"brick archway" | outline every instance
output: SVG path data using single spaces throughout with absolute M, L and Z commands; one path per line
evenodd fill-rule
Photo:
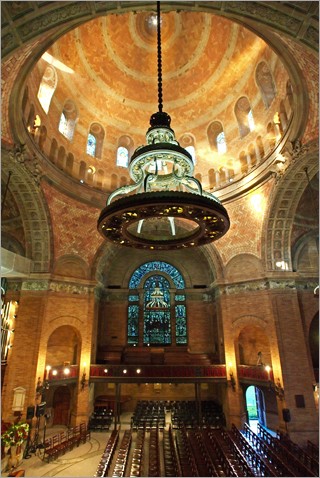
M 32 260 L 32 268 L 31 272 L 37 273 L 42 272 L 49 272 L 51 268 L 52 254 L 52 241 L 48 210 L 44 198 L 40 189 L 34 181 L 28 170 L 16 162 L 13 165 L 8 153 L 2 150 L 2 170 L 3 176 L 8 174 L 10 170 L 12 173 L 10 180 L 9 187 L 10 191 L 14 196 L 20 212 L 24 230 L 26 246 L 26 257 Z
M 270 202 L 269 212 L 265 218 L 264 232 L 262 240 L 262 258 L 264 256 L 266 271 L 283 270 L 293 271 L 291 252 L 291 233 L 296 210 L 302 195 L 308 184 L 305 168 L 307 167 L 310 180 L 318 172 L 318 151 L 317 142 L 313 142 L 303 148 L 298 152 L 293 152 L 290 166 L 282 178 L 280 178 L 275 192 Z

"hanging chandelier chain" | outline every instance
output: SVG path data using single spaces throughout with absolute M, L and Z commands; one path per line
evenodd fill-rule
M 162 112 L 163 108 L 162 86 L 162 68 L 161 47 L 161 30 L 160 26 L 161 22 L 160 13 L 160 1 L 157 1 L 157 49 L 158 71 L 158 108 L 159 112 Z

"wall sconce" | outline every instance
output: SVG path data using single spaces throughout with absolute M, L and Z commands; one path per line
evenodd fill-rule
M 271 390 L 275 392 L 276 396 L 281 400 L 283 400 L 284 396 L 284 390 L 282 386 L 281 385 L 280 379 L 278 378 L 276 383 L 272 381 L 271 382 L 270 375 L 271 368 L 268 364 L 266 367 L 265 365 L 265 370 L 266 370 L 268 374 L 269 389 L 271 392 Z
M 236 387 L 236 381 L 235 379 L 232 370 L 231 372 L 230 370 L 229 375 L 228 385 L 232 387 L 233 391 L 235 391 Z
M 83 391 L 85 388 L 87 384 L 86 375 L 86 363 L 84 363 L 84 367 L 80 383 L 81 387 L 81 391 Z
M 87 384 L 86 376 L 86 372 L 84 370 L 83 372 L 80 384 L 81 384 L 81 391 L 83 391 Z

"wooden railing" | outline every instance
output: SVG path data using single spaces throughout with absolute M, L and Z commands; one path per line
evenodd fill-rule
M 155 381 L 164 381 L 167 379 L 181 379 L 188 381 L 217 379 L 226 380 L 226 364 L 202 365 L 123 365 L 118 364 L 112 365 L 104 365 L 94 364 L 90 366 L 90 380 L 113 379 L 116 381 L 143 381 L 148 379 L 150 382 Z M 267 383 L 274 380 L 272 371 L 268 372 L 261 366 L 255 366 L 239 365 L 237 368 L 239 381 L 249 382 L 253 383 L 258 382 L 263 382 Z M 46 379 L 51 382 L 72 379 L 78 379 L 79 375 L 79 365 L 53 367 L 46 375 Z M 70 373 L 65 373 L 67 369 Z
M 268 444 L 269 448 L 273 450 L 277 454 L 290 470 L 298 476 L 318 476 L 309 468 L 307 464 L 302 461 L 305 456 L 298 453 L 297 449 L 293 449 L 293 447 L 289 448 L 290 440 L 287 439 L 288 447 L 285 446 L 285 441 L 280 440 L 274 437 L 264 428 L 259 424 L 258 424 L 257 428 L 258 436 L 262 438 L 264 442 Z M 319 472 L 317 468 L 316 473 Z
M 144 365 L 140 366 L 126 365 L 91 365 L 90 370 L 90 380 L 101 379 L 107 379 L 111 378 L 117 381 L 142 381 L 148 379 L 149 382 L 175 378 L 187 381 L 195 381 L 195 379 L 204 379 L 208 380 L 213 379 L 226 379 L 226 367 L 224 364 L 204 366 L 177 365 L 173 366 L 159 365 Z
M 237 369 L 238 371 L 238 377 L 241 382 L 242 378 L 243 380 L 256 381 L 261 381 L 265 382 L 274 381 L 274 377 L 271 369 L 268 375 L 268 373 L 265 369 L 265 367 L 260 365 L 252 366 L 251 364 L 250 366 L 246 365 L 238 365 Z

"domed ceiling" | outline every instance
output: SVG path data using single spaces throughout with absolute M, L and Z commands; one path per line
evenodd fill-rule
M 193 143 L 196 151 L 195 175 L 207 191 L 215 191 L 241 179 L 258 167 L 272 150 L 267 132 L 267 126 L 274 118 L 286 96 L 286 85 L 288 75 L 278 56 L 262 39 L 240 25 L 221 17 L 205 13 L 183 12 L 170 12 L 161 14 L 163 86 L 163 108 L 171 117 L 171 125 L 181 146 L 185 147 Z M 107 193 L 122 184 L 131 182 L 127 169 L 116 165 L 117 148 L 121 137 L 129 137 L 132 142 L 131 155 L 138 146 L 146 143 L 145 134 L 149 126 L 150 115 L 158 110 L 157 71 L 156 16 L 153 12 L 112 14 L 88 22 L 64 35 L 40 59 L 28 80 L 32 84 L 35 104 L 39 104 L 36 99 L 37 89 L 46 67 L 51 63 L 56 69 L 58 77 L 57 86 L 47 115 L 39 108 L 39 115 L 47 130 L 47 137 L 44 149 L 48 157 L 52 138 L 65 148 L 67 154 L 72 153 L 77 164 L 81 161 L 103 172 L 102 190 Z M 60 114 L 67 100 L 72 100 L 76 106 L 78 116 L 73 141 L 68 141 L 58 130 Z M 275 85 L 275 97 L 271 104 L 266 105 L 256 81 L 256 68 L 260 62 L 265 62 L 270 70 Z M 240 137 L 239 126 L 235 113 L 235 105 L 242 96 L 249 99 L 254 119 L 254 128 L 244 137 Z M 92 123 L 99 123 L 105 132 L 101 158 L 94 158 L 86 154 L 87 136 Z M 210 141 L 210 124 L 220 121 L 225 135 L 227 151 L 219 154 Z M 257 148 L 257 136 L 263 142 L 262 151 L 252 159 L 252 151 Z M 245 168 L 240 160 L 241 154 L 250 157 Z M 216 174 L 223 168 L 229 171 L 219 179 Z M 70 174 L 76 178 L 79 170 L 77 165 Z M 282 139 L 278 130 L 273 146 Z

